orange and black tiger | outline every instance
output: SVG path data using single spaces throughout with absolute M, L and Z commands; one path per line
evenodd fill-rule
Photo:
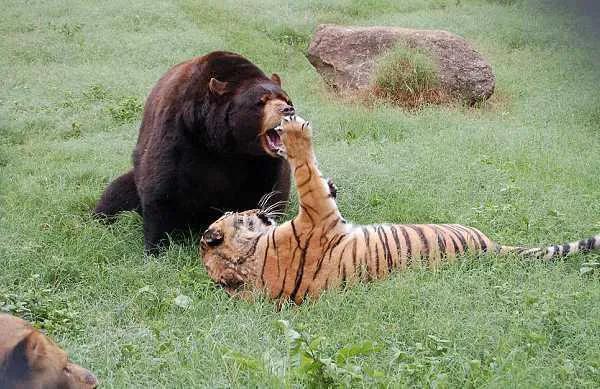
M 225 214 L 207 229 L 201 239 L 202 258 L 210 277 L 233 295 L 243 295 L 254 289 L 263 289 L 273 298 L 288 298 L 300 304 L 306 296 L 316 297 L 324 290 L 347 282 L 385 278 L 393 269 L 402 269 L 414 263 L 435 267 L 441 262 L 465 253 L 487 253 L 504 254 L 512 252 L 527 258 L 551 259 L 575 253 L 600 249 L 600 235 L 576 242 L 540 248 L 513 247 L 496 244 L 478 229 L 456 224 L 404 224 L 352 225 L 343 219 L 337 207 L 331 183 L 320 174 L 313 150 L 311 126 L 296 116 L 284 119 L 281 126 L 277 128 L 280 140 L 275 142 L 277 154 L 287 159 L 294 174 L 299 200 L 299 214 L 291 221 L 276 226 L 269 209 L 257 209 Z

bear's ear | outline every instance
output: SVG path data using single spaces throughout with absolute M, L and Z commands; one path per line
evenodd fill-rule
M 228 87 L 228 83 L 220 81 L 214 78 L 211 78 L 209 82 L 209 89 L 212 93 L 217 95 L 221 95 L 227 92 Z
M 30 370 L 42 367 L 44 358 L 46 354 L 46 344 L 42 334 L 36 331 L 32 331 L 15 346 L 6 361 L 13 373 L 14 373 L 18 376 L 24 375 Z
M 279 86 L 281 87 L 281 79 L 279 75 L 275 73 L 273 73 L 271 77 L 271 80 Z

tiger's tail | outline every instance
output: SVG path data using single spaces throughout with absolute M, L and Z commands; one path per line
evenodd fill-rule
M 515 253 L 523 257 L 536 258 L 546 260 L 550 260 L 561 257 L 565 257 L 572 254 L 589 252 L 591 251 L 600 250 L 600 235 L 595 235 L 594 237 L 560 245 L 553 245 L 545 247 L 535 247 L 535 248 L 516 246 L 512 246 L 496 245 L 496 252 L 501 255 L 511 253 Z

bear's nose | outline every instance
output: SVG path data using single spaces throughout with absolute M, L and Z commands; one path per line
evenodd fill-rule
M 94 374 L 93 374 L 90 372 L 88 372 L 84 377 L 85 383 L 91 387 L 93 389 L 97 388 L 98 386 L 98 381 Z
M 285 107 L 281 109 L 281 113 L 287 116 L 292 115 L 295 113 L 295 110 L 293 106 L 287 105 Z

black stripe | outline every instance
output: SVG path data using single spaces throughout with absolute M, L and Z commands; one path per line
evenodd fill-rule
M 398 267 L 400 266 L 401 262 L 401 247 L 398 235 L 395 226 L 391 225 L 389 227 L 392 233 L 393 238 L 396 245 L 397 256 L 398 260 Z
M 384 254 L 387 260 L 388 272 L 392 272 L 391 271 L 393 267 L 392 258 L 389 246 L 389 242 L 384 227 L 380 226 L 379 226 L 378 230 L 378 234 L 380 232 L 383 236 Z M 381 237 L 380 235 L 380 239 L 381 241 Z
M 305 290 L 303 295 L 301 299 L 300 300 L 300 301 L 304 301 L 306 299 L 306 295 L 309 293 L 309 289 L 308 286 Z
M 353 270 L 353 274 L 357 274 L 357 268 L 356 264 L 357 256 L 357 239 L 356 236 L 353 240 L 353 244 L 352 251 L 351 255 L 352 255 Z M 345 266 L 344 269 L 345 271 Z
M 288 265 L 285 269 L 284 276 L 279 293 L 277 294 L 276 299 L 278 299 L 282 296 L 284 288 L 285 288 L 285 283 L 286 283 L 289 266 Z
M 297 183 L 297 190 L 298 190 L 305 185 L 309 183 L 312 179 L 312 170 L 308 165 L 307 169 L 309 174 L 309 176 L 306 180 L 301 183 Z
M 334 214 L 336 213 L 337 209 L 334 209 L 332 210 L 323 217 L 322 216 L 321 221 L 327 220 L 327 218 L 328 218 Z
M 263 266 L 262 266 L 260 278 L 263 286 L 265 285 L 264 278 L 264 272 L 267 265 L 267 259 L 270 245 L 269 241 L 269 237 L 267 235 L 267 242 L 264 256 L 263 261 Z
M 298 170 L 306 165 L 306 163 L 302 163 L 302 164 L 296 166 L 294 170 L 294 175 L 296 174 Z
M 409 262 L 412 262 L 412 246 L 409 235 L 408 234 L 404 226 L 402 225 L 398 225 L 397 227 L 401 230 L 407 249 L 407 266 Z
M 487 252 L 487 244 L 485 241 L 485 240 L 481 234 L 478 230 L 470 227 L 466 227 L 470 230 L 474 232 L 477 237 L 479 241 L 482 252 Z
M 302 247 L 300 243 L 300 239 L 296 230 L 294 220 L 292 220 L 291 223 L 294 238 L 295 238 L 297 245 L 294 249 L 292 256 L 292 260 L 286 269 L 285 277 L 284 278 L 284 282 L 282 286 L 282 292 L 285 287 L 285 279 L 287 276 L 287 270 L 293 265 L 293 261 L 296 256 L 295 254 L 297 250 L 301 250 L 299 263 L 302 261 L 303 252 L 305 255 L 305 252 Z M 294 287 L 293 292 L 290 297 L 293 301 L 296 294 L 299 287 L 298 277 L 303 271 L 303 262 L 301 267 L 299 265 L 296 275 L 295 283 Z M 293 298 L 292 296 L 293 293 Z
M 325 250 L 322 258 L 318 263 L 317 268 L 313 276 L 313 281 L 315 280 L 317 276 L 321 269 L 321 266 L 327 253 L 328 250 L 329 252 L 329 258 L 330 260 L 333 252 L 333 251 L 340 243 L 346 235 L 342 234 L 337 237 L 337 239 L 335 243 L 331 244 L 335 238 L 331 239 L 329 248 Z
M 375 243 L 375 277 L 372 278 L 378 278 L 379 276 L 379 260 L 380 256 L 379 255 L 379 251 L 377 243 Z
M 443 233 L 440 233 L 438 226 L 430 224 L 431 225 L 427 225 L 435 232 L 437 240 L 440 257 L 440 259 L 442 259 L 447 256 L 446 250 L 447 252 L 446 246 L 445 237 Z
M 583 251 L 588 252 L 592 250 L 594 245 L 594 238 L 590 238 L 584 240 L 586 243 Z
M 473 233 L 464 226 L 460 225 L 456 224 L 458 225 L 455 225 L 455 228 L 464 233 L 466 238 L 470 238 L 473 242 L 474 248 L 476 252 L 480 252 L 481 248 L 478 243 L 478 238 L 477 240 Z
M 458 238 L 462 246 L 462 250 L 460 250 L 461 253 L 465 253 L 467 252 L 469 248 L 467 243 L 464 237 L 460 232 L 455 229 L 454 229 L 452 225 L 445 225 L 448 229 L 451 232 Z
M 309 189 L 303 192 L 298 191 L 299 197 L 299 198 L 303 198 L 308 196 L 309 195 L 314 192 L 314 189 L 312 188 Z
M 340 218 L 338 215 L 336 218 L 332 220 L 328 226 L 326 228 L 327 231 L 332 230 L 334 226 L 338 224 L 340 220 Z M 330 213 L 321 220 L 324 221 L 328 219 L 331 215 L 332 214 Z M 338 210 L 336 209 L 331 212 L 334 213 Z
M 330 250 L 330 255 L 329 253 L 330 259 L 333 253 L 333 250 L 337 247 L 346 236 L 346 234 L 341 234 L 339 237 L 339 239 L 333 245 Z
M 348 242 L 342 249 L 342 250 L 339 257 L 338 270 L 337 276 L 339 277 L 340 276 L 342 267 L 344 262 L 344 258 L 343 256 L 348 246 Z
M 321 267 L 322 264 L 326 256 L 329 249 L 333 242 L 333 239 L 328 239 L 330 240 L 326 240 L 326 244 L 325 248 L 321 251 L 321 255 L 317 261 L 317 265 L 315 273 L 313 275 L 313 280 L 314 280 Z M 320 241 L 320 245 L 324 245 L 321 243 Z
M 367 227 L 361 227 L 364 236 L 366 249 L 366 253 L 368 257 L 367 259 L 366 257 L 366 269 L 367 273 L 371 273 L 369 271 L 369 265 L 372 260 L 371 255 L 370 246 L 370 242 L 369 233 Z
M 300 246 L 300 239 L 299 239 L 295 226 L 294 221 L 293 219 L 290 223 L 292 227 L 293 235 L 295 239 L 297 244 L 293 251 L 291 256 L 291 260 L 287 266 L 285 268 L 284 277 L 282 281 L 280 290 L 276 297 L 276 299 L 277 299 L 281 297 L 285 288 L 285 286 L 287 279 L 288 271 L 293 264 L 294 259 L 296 256 L 296 252 Z M 290 247 L 291 245 L 291 237 L 290 239 Z
M 422 228 L 416 225 L 406 225 L 416 231 L 420 239 L 422 246 L 424 246 L 424 250 L 425 256 L 428 260 L 429 256 L 429 243 L 426 238 Z M 422 260 L 424 256 L 421 253 L 421 249 L 419 253 L 420 255 L 421 263 L 423 262 Z
M 295 226 L 294 220 L 292 220 L 291 223 L 294 239 L 296 240 L 296 244 L 292 252 L 291 261 L 288 266 L 289 267 L 293 265 L 293 262 L 296 257 L 296 252 L 301 249 L 300 239 L 297 233 Z M 291 243 L 289 247 L 292 247 Z
M 282 298 L 281 297 L 285 288 L 285 284 L 287 280 L 288 270 L 292 264 L 295 257 L 296 247 L 292 253 L 291 259 L 289 263 L 285 268 L 284 276 L 281 285 L 280 289 L 276 297 L 276 299 Z M 289 245 L 291 248 L 292 244 L 292 237 L 290 237 L 289 240 Z M 293 219 L 291 222 L 294 231 L 293 223 Z
M 299 247 L 300 245 L 300 240 L 297 232 L 295 226 L 294 220 L 293 219 L 290 223 L 292 228 L 293 234 L 294 237 Z
M 275 235 L 277 228 L 273 228 L 272 239 L 273 245 L 275 252 L 277 260 L 277 261 L 278 279 L 280 275 L 280 262 L 277 244 L 276 242 Z
M 455 256 L 459 254 L 460 254 L 459 248 L 457 243 L 453 235 L 449 229 L 447 229 L 445 225 L 439 225 L 438 228 L 442 230 L 443 234 L 447 235 L 450 239 L 452 242 Z
M 386 254 L 385 245 L 382 237 L 380 233 L 380 226 L 376 225 L 374 228 L 376 234 L 378 239 L 381 244 L 384 258 L 384 262 L 385 260 L 387 263 L 387 258 Z M 377 275 L 379 272 L 379 258 L 377 246 L 377 241 L 376 244 L 376 251 L 377 257 L 376 259 L 378 264 L 377 269 Z
M 311 226 L 314 226 L 315 224 L 314 220 L 307 208 L 308 207 L 313 208 L 309 206 L 307 206 L 301 202 L 300 203 L 300 208 L 309 219 Z M 317 213 L 314 209 L 312 210 L 316 213 Z
M 306 246 L 303 248 L 301 248 L 301 254 L 298 266 L 298 269 L 296 273 L 295 284 L 291 294 L 290 295 L 290 299 L 296 302 L 296 295 L 299 289 L 303 279 L 303 275 L 306 257 L 307 250 L 310 244 L 310 240 L 311 236 L 309 236 L 306 242 Z

